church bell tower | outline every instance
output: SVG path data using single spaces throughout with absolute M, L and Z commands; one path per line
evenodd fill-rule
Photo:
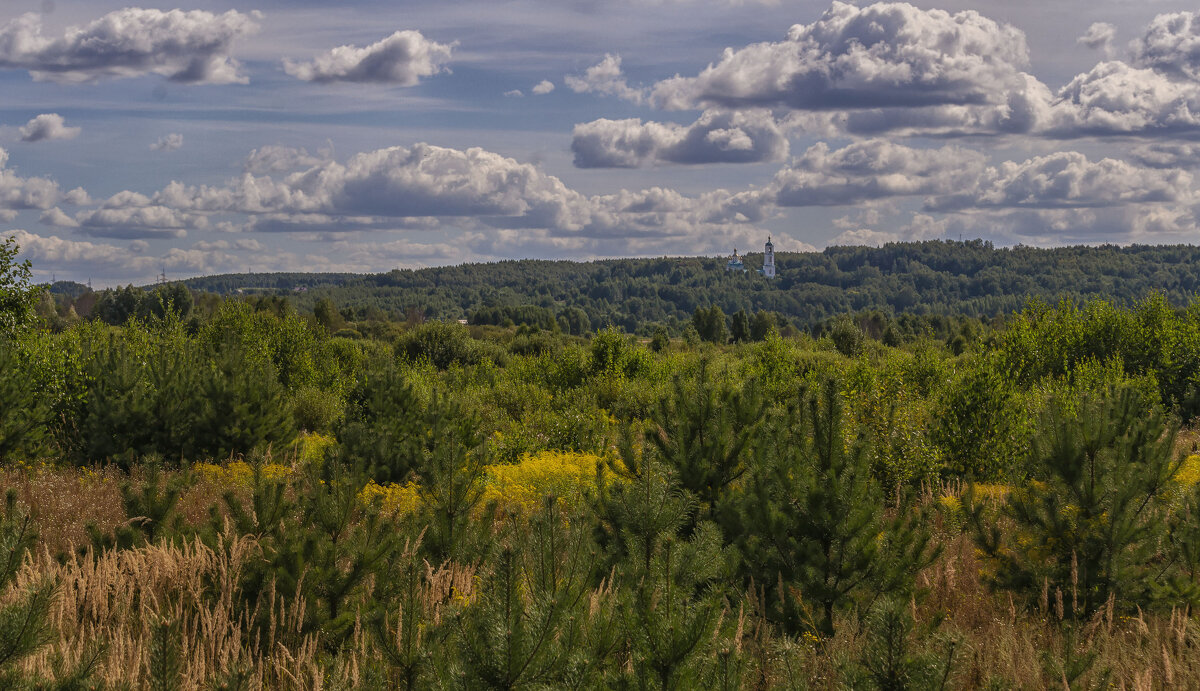
M 775 277 L 774 248 L 769 235 L 768 240 L 765 245 L 763 262 L 762 275 L 766 278 L 771 279 Z

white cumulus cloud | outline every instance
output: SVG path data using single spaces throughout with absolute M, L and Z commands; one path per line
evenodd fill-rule
M 575 166 L 583 168 L 606 167 L 637 167 L 646 165 L 724 163 L 746 163 L 782 160 L 788 153 L 788 140 L 768 111 L 727 112 L 708 111 L 689 127 L 672 123 L 644 122 L 639 119 L 610 120 L 604 119 L 575 125 L 572 146 Z
M 432 76 L 447 69 L 444 64 L 449 61 L 454 44 L 442 44 L 428 39 L 417 30 L 404 30 L 363 48 L 353 45 L 340 46 L 317 56 L 310 62 L 299 62 L 285 58 L 283 66 L 286 73 L 301 80 L 323 83 L 342 82 L 375 83 L 409 86 L 417 85 L 421 78 Z
M 39 114 L 19 129 L 19 134 L 22 141 L 27 142 L 33 142 L 55 140 L 68 140 L 77 137 L 82 129 L 78 127 L 69 127 L 65 125 L 64 118 L 57 113 Z
M 629 86 L 622 69 L 622 59 L 619 55 L 607 54 L 600 62 L 586 69 L 583 75 L 566 75 L 563 82 L 575 93 L 594 93 L 613 96 L 639 104 L 646 98 L 645 90 Z
M 112 12 L 86 25 L 69 27 L 60 38 L 43 35 L 40 15 L 31 13 L 22 15 L 0 27 L 0 68 L 28 70 L 35 80 L 68 83 L 90 82 L 105 78 L 135 77 L 153 73 L 177 82 L 218 84 L 247 82 L 230 53 L 234 41 L 258 31 L 257 13 L 245 14 L 231 10 L 222 14 L 199 10 L 192 11 L 147 9 L 131 7 Z
M 942 10 L 923 10 L 905 3 L 878 3 L 860 7 L 837 1 L 814 23 L 793 25 L 785 41 L 758 43 L 738 49 L 727 48 L 720 60 L 694 77 L 677 77 L 660 82 L 653 88 L 652 101 L 663 108 L 687 109 L 702 105 L 729 107 L 788 107 L 796 109 L 816 109 L 977 104 L 1002 102 L 1006 90 L 1019 82 L 1028 60 L 1025 36 L 1019 29 L 991 20 L 974 11 L 952 13 Z
M 1131 47 L 1135 62 L 1139 65 L 1196 79 L 1200 78 L 1200 11 L 1157 15 L 1142 35 L 1134 41 Z

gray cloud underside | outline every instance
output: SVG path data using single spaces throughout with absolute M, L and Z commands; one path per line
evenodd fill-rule
M 361 48 L 353 45 L 339 46 L 307 62 L 284 60 L 283 66 L 286 73 L 301 80 L 323 83 L 346 82 L 392 84 L 398 86 L 415 86 L 422 77 L 428 77 L 445 70 L 445 63 L 450 59 L 453 46 L 429 40 L 417 30 L 396 31 L 390 36 L 375 43 Z
M 687 109 L 702 105 L 722 107 L 784 107 L 804 109 L 856 108 L 903 105 L 979 104 L 992 102 L 998 89 L 1017 80 L 1028 60 L 1024 33 L 1008 25 L 1000 24 L 973 11 L 952 14 L 942 10 L 922 10 L 904 3 L 879 3 L 860 8 L 836 1 L 814 24 L 792 26 L 784 42 L 755 44 L 739 49 L 727 49 L 719 62 L 710 65 L 694 78 L 677 77 L 657 83 L 652 92 L 652 101 L 662 108 Z
M 1059 208 L 1117 207 L 1138 204 L 1176 203 L 1187 204 L 1195 202 L 1192 176 L 1184 170 L 1148 168 L 1108 157 L 1094 162 L 1079 152 L 1059 152 L 1018 162 L 1008 161 L 996 166 L 986 165 L 986 158 L 977 151 L 950 146 L 937 149 L 917 149 L 881 140 L 870 140 L 831 151 L 823 142 L 812 147 L 789 167 L 779 172 L 765 192 L 780 206 L 844 205 L 898 197 L 923 196 L 926 210 L 944 212 L 971 209 L 1008 208 L 1054 209 Z
M 782 113 L 788 127 L 823 136 L 869 136 L 887 133 L 900 136 L 944 136 L 1022 134 L 1053 138 L 1123 135 L 1157 137 L 1200 136 L 1200 82 L 1196 79 L 1200 56 L 1200 13 L 1161 14 L 1132 46 L 1133 62 L 1111 60 L 1099 63 L 1055 91 L 1024 70 L 1029 61 L 1023 32 L 970 11 L 923 10 L 904 3 L 880 3 L 859 7 L 837 2 L 814 23 L 793 25 L 785 41 L 760 43 L 726 51 L 720 59 L 693 77 L 676 77 L 659 82 L 651 90 L 650 103 L 665 109 L 721 108 L 739 110 L 772 109 Z M 1094 27 L 1080 40 L 1103 48 L 1112 37 L 1106 24 Z
M 108 14 L 84 26 L 70 28 L 59 38 L 44 37 L 39 14 L 25 14 L 0 27 L 0 68 L 28 70 L 35 80 L 73 83 L 156 74 L 177 82 L 221 84 L 246 82 L 230 52 L 234 42 L 258 30 L 254 16 L 233 11 L 217 14 L 205 11 L 193 11 L 126 8 Z
M 67 140 L 76 137 L 82 129 L 78 127 L 69 127 L 65 125 L 64 118 L 56 113 L 39 114 L 19 129 L 19 134 L 22 141 L 27 142 L 33 142 L 55 140 Z
M 724 112 L 708 111 L 689 127 L 670 123 L 643 122 L 639 119 L 612 120 L 602 119 L 574 126 L 572 148 L 575 166 L 582 168 L 623 167 L 670 164 L 747 163 L 782 160 L 788 153 L 788 139 L 770 113 L 765 111 Z

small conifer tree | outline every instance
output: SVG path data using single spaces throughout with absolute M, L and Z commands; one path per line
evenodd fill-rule
M 528 526 L 528 532 L 508 534 L 489 563 L 471 603 L 459 613 L 459 641 L 467 687 L 505 689 L 561 685 L 567 674 L 576 646 L 584 642 L 589 616 L 586 597 L 596 562 L 596 552 L 580 519 L 569 523 L 555 496 L 547 496 Z
M 408 481 L 421 459 L 420 403 L 409 385 L 392 363 L 380 363 L 365 369 L 348 396 L 346 416 L 337 433 L 344 458 L 365 464 L 372 478 L 380 484 Z
M 727 488 L 745 473 L 752 439 L 757 432 L 766 404 L 753 379 L 741 386 L 715 380 L 710 371 L 708 361 L 702 359 L 695 377 L 689 380 L 679 376 L 673 378 L 671 395 L 664 398 L 652 412 L 653 421 L 657 428 L 650 438 L 658 455 L 675 473 L 684 489 L 692 493 L 700 502 L 697 520 L 711 519 Z
M 1013 526 L 1006 530 L 985 514 L 985 506 L 969 494 L 965 500 L 978 544 L 991 563 L 993 585 L 1033 595 L 1048 586 L 1068 595 L 1070 617 L 1088 618 L 1113 597 L 1121 606 L 1148 602 L 1152 595 L 1155 554 L 1168 526 L 1160 496 L 1183 460 L 1174 453 L 1175 429 L 1134 389 L 1124 387 L 1101 396 L 1088 395 L 1076 406 L 1062 399 L 1053 401 L 1040 421 L 1040 429 L 1033 446 L 1031 467 L 1037 474 L 1011 494 L 1001 513 Z
M 422 437 L 420 464 L 417 468 L 421 503 L 420 520 L 426 528 L 425 545 L 428 552 L 436 558 L 463 559 L 478 548 L 473 537 L 482 536 L 486 528 L 472 514 L 482 501 L 484 472 L 487 462 L 487 451 L 480 432 L 480 421 L 457 401 L 435 391 L 431 401 L 421 415 Z
M 780 437 L 772 446 L 776 455 L 760 458 L 742 499 L 741 522 L 736 540 L 743 552 L 751 579 L 767 588 L 775 616 L 790 631 L 814 630 L 829 637 L 834 634 L 834 614 L 855 603 L 869 603 L 884 593 L 901 594 L 911 590 L 916 573 L 938 555 L 919 515 L 903 505 L 890 518 L 881 487 L 872 477 L 866 439 L 859 435 L 848 435 L 844 427 L 846 417 L 836 385 L 827 381 L 818 393 L 806 395 L 791 420 L 778 423 L 773 435 Z
M 92 547 L 97 554 L 112 549 L 127 549 L 187 534 L 189 530 L 183 517 L 177 510 L 179 500 L 183 494 L 194 482 L 194 478 L 186 468 L 167 478 L 161 467 L 161 459 L 153 456 L 143 461 L 141 468 L 142 478 L 137 482 L 130 480 L 124 481 L 120 487 L 122 502 L 127 521 L 106 535 L 93 522 L 86 525 Z

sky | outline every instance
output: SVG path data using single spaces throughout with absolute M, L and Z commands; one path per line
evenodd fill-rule
M 37 280 L 75 280 L 101 287 L 228 272 L 311 271 L 369 272 L 506 259 L 710 255 L 760 250 L 769 235 L 779 252 L 910 240 L 983 238 L 999 245 L 1196 243 L 1200 198 L 1200 15 L 1193 2 L 1105 0 L 891 3 L 778 0 L 196 0 L 186 5 L 127 4 L 105 0 L 6 0 L 0 14 L 0 237 L 15 237 Z

